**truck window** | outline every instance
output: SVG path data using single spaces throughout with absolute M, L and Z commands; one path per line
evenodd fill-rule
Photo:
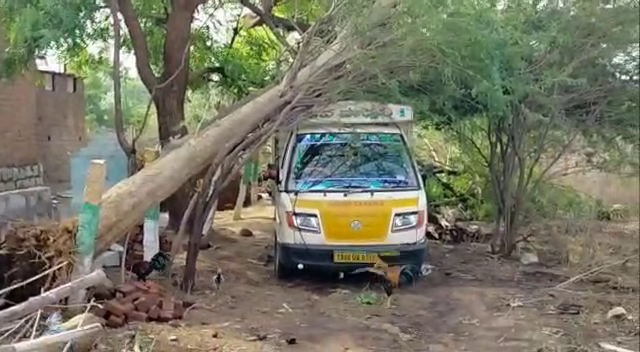
M 300 134 L 296 135 L 296 143 L 288 189 L 304 191 L 324 191 L 352 189 L 389 190 L 404 189 L 415 189 L 419 186 L 411 157 L 407 146 L 400 133 L 365 133 L 349 132 L 347 133 L 322 133 Z

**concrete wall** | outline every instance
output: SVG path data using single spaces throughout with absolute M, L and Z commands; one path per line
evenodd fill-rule
M 87 135 L 85 123 L 86 108 L 83 81 L 71 75 L 53 72 L 41 71 L 42 81 L 47 84 L 41 84 L 37 90 L 37 126 L 36 131 L 41 153 L 41 161 L 44 167 L 46 183 L 65 183 L 70 181 L 70 163 L 71 155 L 87 144 Z
M 40 164 L 34 164 L 17 167 L 0 167 L 0 192 L 11 191 L 19 189 L 24 189 L 44 185 L 43 174 L 43 166 Z
M 51 202 L 51 193 L 49 187 L 31 187 L 33 188 L 4 192 L 0 192 L 0 228 L 4 227 L 9 222 L 19 220 L 36 221 L 50 217 L 52 209 Z

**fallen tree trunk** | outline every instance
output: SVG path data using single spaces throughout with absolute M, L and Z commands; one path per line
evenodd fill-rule
M 56 303 L 69 296 L 73 293 L 104 282 L 108 279 L 102 270 L 96 270 L 94 272 L 46 292 L 39 296 L 33 297 L 22 303 L 0 311 L 0 325 L 1 325 L 29 314 L 36 312 L 46 306 Z
M 53 335 L 48 335 L 32 340 L 20 342 L 10 345 L 6 345 L 0 346 L 0 352 L 34 352 L 36 351 L 41 352 L 57 346 L 61 347 L 70 341 L 80 338 L 85 338 L 91 335 L 94 335 L 98 333 L 103 329 L 101 324 L 97 323 L 76 329 Z
M 121 239 L 129 228 L 136 224 L 151 206 L 167 198 L 193 176 L 200 172 L 206 167 L 212 165 L 216 168 L 234 147 L 246 140 L 248 135 L 271 118 L 275 116 L 280 116 L 272 127 L 276 127 L 284 119 L 280 115 L 302 90 L 313 89 L 314 80 L 321 74 L 331 75 L 331 70 L 353 57 L 354 53 L 346 52 L 347 32 L 342 32 L 325 51 L 299 71 L 295 69 L 306 58 L 298 57 L 291 72 L 278 84 L 266 90 L 260 95 L 234 110 L 230 114 L 208 126 L 200 135 L 196 135 L 174 150 L 161 158 L 153 164 L 114 186 L 103 196 L 101 204 L 102 209 L 98 242 L 96 248 L 96 255 L 108 249 L 110 245 Z M 374 10 L 372 24 L 380 23 L 390 16 L 397 0 L 381 0 Z
M 96 248 L 97 255 L 119 240 L 125 232 L 142 218 L 149 207 L 167 198 L 191 177 L 212 163 L 219 152 L 228 149 L 236 144 L 253 130 L 267 116 L 275 112 L 283 103 L 280 84 L 221 120 L 208 127 L 201 135 L 194 137 L 178 148 L 136 174 L 115 185 L 103 196 L 101 204 L 102 210 L 98 242 Z

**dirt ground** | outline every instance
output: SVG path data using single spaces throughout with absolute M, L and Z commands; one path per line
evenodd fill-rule
M 140 343 L 140 351 L 300 351 L 311 352 L 428 351 L 432 352 L 469 351 L 538 351 L 542 352 L 603 351 L 597 344 L 603 342 L 638 351 L 638 221 L 608 224 L 597 233 L 609 247 L 607 261 L 589 266 L 564 258 L 558 244 L 541 240 L 540 245 L 552 249 L 540 251 L 542 265 L 523 266 L 517 260 L 509 261 L 488 256 L 484 244 L 447 245 L 432 242 L 430 249 L 433 272 L 412 287 L 400 288 L 394 295 L 394 306 L 388 310 L 383 304 L 363 305 L 358 299 L 367 285 L 363 280 L 343 280 L 310 273 L 287 283 L 278 282 L 273 276 L 271 265 L 262 265 L 272 246 L 272 208 L 264 204 L 243 210 L 243 221 L 232 222 L 229 213 L 220 213 L 216 219 L 217 234 L 212 237 L 214 247 L 201 253 L 196 291 L 197 303 L 182 321 L 169 324 L 145 324 L 112 331 L 98 344 L 101 351 L 134 351 L 130 342 L 135 337 Z M 219 291 L 214 290 L 211 280 L 217 267 L 222 269 L 226 280 Z M 624 307 L 628 315 L 617 319 L 606 319 L 607 311 L 616 306 Z M 614 267 L 605 264 L 627 255 L 635 258 Z M 574 277 L 591 269 L 595 265 L 606 265 L 588 276 Z M 253 237 L 243 237 L 237 234 L 241 228 L 252 229 Z M 376 288 L 371 289 L 381 297 L 385 294 Z

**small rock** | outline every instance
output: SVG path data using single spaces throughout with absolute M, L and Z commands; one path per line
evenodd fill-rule
M 212 333 L 212 338 L 219 338 L 219 334 L 217 331 L 215 332 Z
M 625 317 L 628 313 L 626 311 L 623 307 L 617 306 L 619 307 L 615 307 L 608 311 L 607 315 L 607 319 L 616 319 Z
M 383 330 L 389 333 L 399 335 L 401 332 L 401 330 L 397 327 L 393 325 L 386 323 L 385 323 L 381 325 L 382 330 Z
M 178 341 L 178 340 L 177 336 L 169 336 L 169 341 L 174 342 Z
M 263 341 L 267 339 L 267 335 L 265 334 L 258 334 L 251 336 L 246 339 L 248 341 Z
M 183 324 L 179 321 L 177 320 L 173 320 L 168 323 L 171 327 L 177 328 L 182 327 Z
M 539 259 L 538 255 L 534 252 L 522 252 L 519 259 L 522 264 L 524 265 L 528 265 L 535 264 L 539 263 Z
M 239 232 L 239 235 L 242 237 L 253 237 L 254 235 L 252 231 L 246 228 L 242 228 Z

